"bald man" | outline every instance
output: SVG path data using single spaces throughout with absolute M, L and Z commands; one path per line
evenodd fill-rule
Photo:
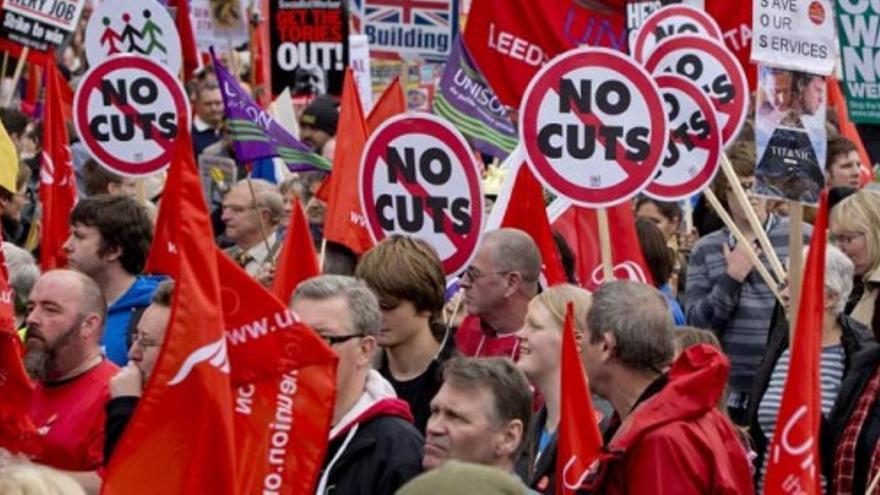
M 70 270 L 53 270 L 42 275 L 32 289 L 28 301 L 25 367 L 37 384 L 29 413 L 42 439 L 30 454 L 34 460 L 62 469 L 75 470 L 89 470 L 98 468 L 103 461 L 104 406 L 109 397 L 109 382 L 119 369 L 103 356 L 99 348 L 107 307 L 102 291 L 90 277 L 79 272 Z
M 473 261 L 461 277 L 461 286 L 464 291 L 463 303 L 468 315 L 463 321 L 456 334 L 456 342 L 459 352 L 465 356 L 482 357 L 500 356 L 518 359 L 518 339 L 515 333 L 522 328 L 529 301 L 538 292 L 538 284 L 542 263 L 539 249 L 529 235 L 518 229 L 503 228 L 486 233 Z

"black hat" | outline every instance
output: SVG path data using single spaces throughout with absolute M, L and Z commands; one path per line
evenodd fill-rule
M 307 125 L 326 132 L 332 136 L 335 136 L 339 117 L 338 103 L 333 98 L 327 95 L 320 95 L 315 98 L 305 109 L 302 114 L 300 120 L 301 125 Z

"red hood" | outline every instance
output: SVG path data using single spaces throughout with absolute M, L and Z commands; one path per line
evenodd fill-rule
M 641 404 L 622 424 L 618 433 L 608 446 L 607 450 L 613 453 L 625 451 L 647 433 L 671 422 L 691 419 L 700 417 L 716 407 L 726 385 L 730 367 L 728 359 L 717 349 L 708 345 L 697 345 L 686 349 L 673 364 L 668 375 L 668 383 L 661 391 Z

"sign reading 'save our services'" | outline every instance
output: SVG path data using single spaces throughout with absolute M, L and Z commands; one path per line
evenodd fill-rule
M 2 29 L 2 34 L 11 40 L 38 50 L 46 50 L 51 46 L 56 46 L 62 43 L 66 35 L 75 29 L 87 0 L 3 0 L 2 5 L 3 12 Z
M 439 117 L 422 113 L 411 113 L 389 119 L 373 133 L 364 151 L 360 172 L 360 193 L 362 208 L 366 216 L 371 234 L 377 242 L 392 234 L 403 234 L 423 239 L 437 250 L 447 276 L 453 276 L 466 268 L 475 253 L 483 223 L 483 202 L 479 170 L 472 158 L 468 144 L 460 133 L 451 125 Z
M 753 39 L 751 61 L 762 65 L 824 75 L 830 75 L 834 66 L 834 19 L 833 0 L 756 0 L 753 6 Z M 849 3 L 845 0 L 841 3 Z
M 78 133 L 89 152 L 100 164 L 117 173 L 128 176 L 140 176 L 150 174 L 169 166 L 173 150 L 173 144 L 181 125 L 188 125 L 189 105 L 184 89 L 178 79 L 161 65 L 141 55 L 122 54 L 113 56 L 89 70 L 83 78 L 74 97 L 74 120 Z
M 528 162 L 535 174 L 548 188 L 584 206 L 597 208 L 618 204 L 637 194 L 655 177 L 666 147 L 668 123 L 657 85 L 647 72 L 628 57 L 611 49 L 586 48 L 566 52 L 544 66 L 532 80 L 525 94 L 520 113 L 520 136 L 525 148 Z

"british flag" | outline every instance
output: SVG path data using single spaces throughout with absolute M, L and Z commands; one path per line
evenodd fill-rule
M 424 26 L 430 26 L 448 29 L 452 21 L 454 0 L 354 0 L 356 10 L 363 13 L 363 20 L 368 23 L 381 23 L 410 24 Z

